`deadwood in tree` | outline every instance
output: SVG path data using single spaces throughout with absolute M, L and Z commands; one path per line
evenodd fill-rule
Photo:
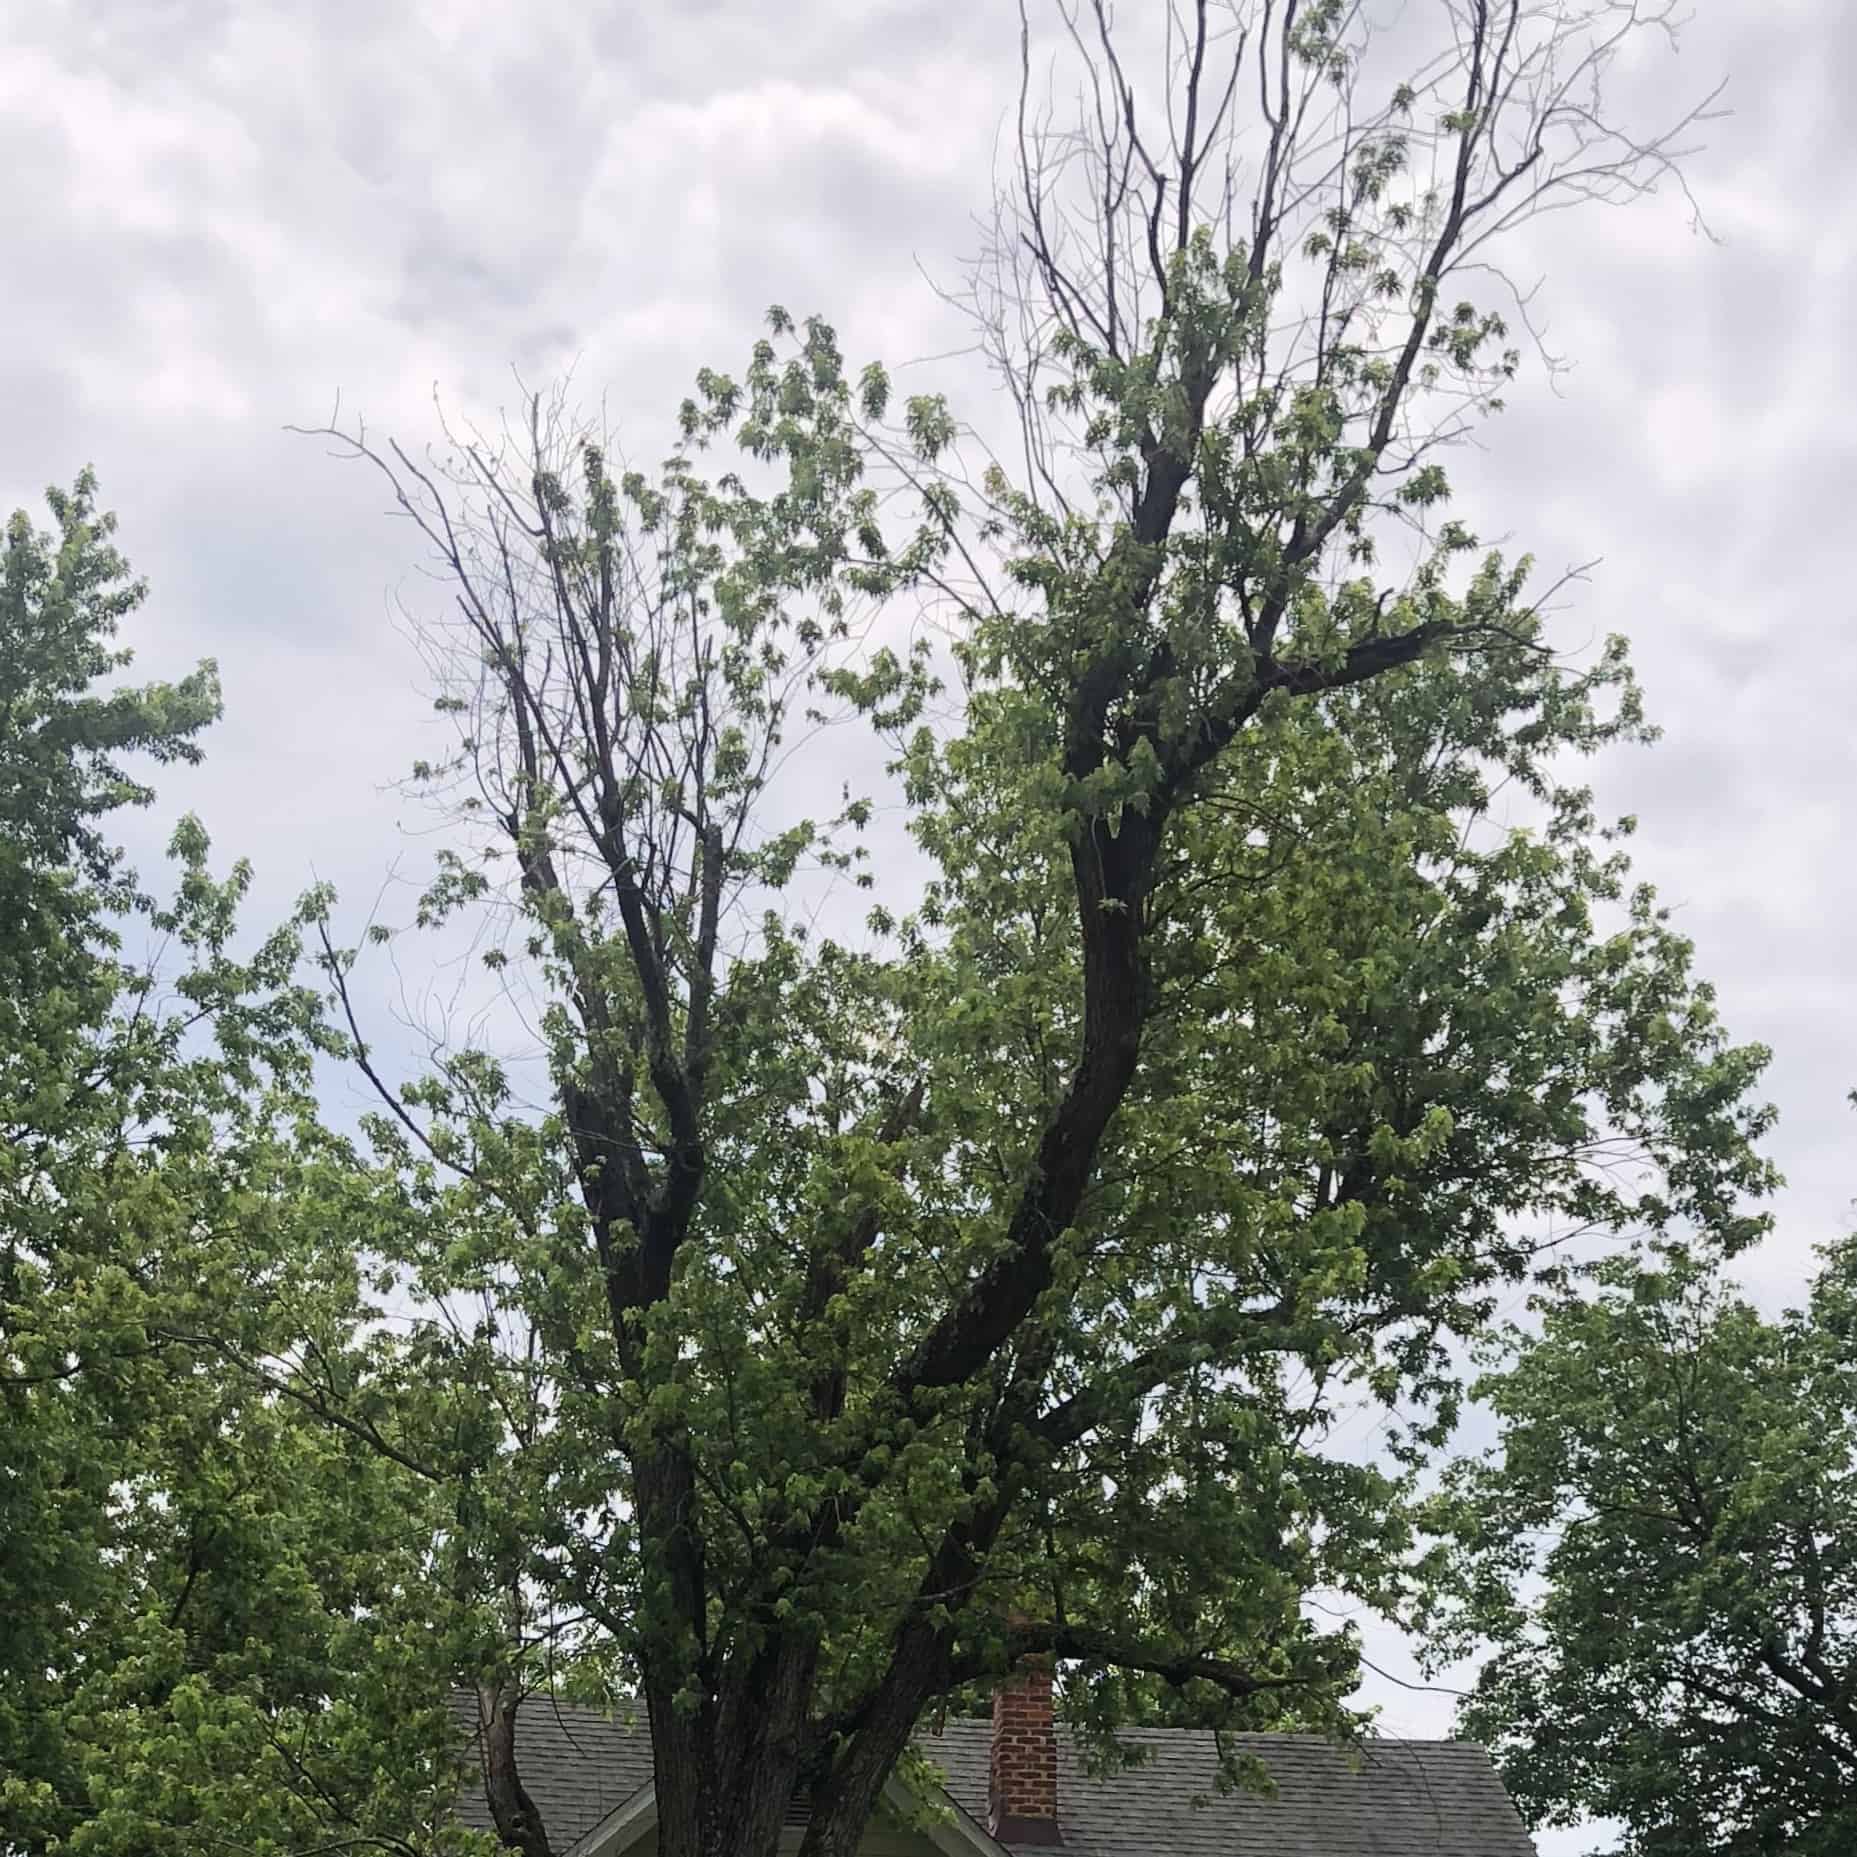
M 662 473 L 627 472 L 559 400 L 536 398 L 513 430 L 418 452 L 332 429 L 390 479 L 457 603 L 427 636 L 461 735 L 455 759 L 422 770 L 470 829 L 447 854 L 426 915 L 480 908 L 550 1059 L 553 1103 L 530 1116 L 488 1057 L 452 1056 L 372 1129 L 419 1217 L 394 1270 L 430 1304 L 485 1297 L 485 1326 L 409 1368 L 374 1346 L 371 1426 L 451 1436 L 426 1469 L 478 1492 L 458 1531 L 555 1627 L 470 1672 L 491 1701 L 562 1666 L 636 1692 L 649 1720 L 666 1857 L 771 1853 L 796 1786 L 813 1801 L 804 1857 L 847 1857 L 927 1705 L 995 1678 L 1019 1652 L 1056 1654 L 1073 1714 L 1345 1724 L 1354 1641 L 1310 1626 L 1301 1600 L 1323 1585 L 1391 1605 L 1407 1540 L 1396 1473 L 1352 1468 L 1316 1448 L 1343 1397 L 1449 1414 L 1443 1335 L 1473 1328 L 1537 1241 L 1688 1216 L 1744 1232 L 1755 1058 L 1727 1048 L 1678 941 L 1548 760 L 1638 729 L 1621 651 L 1560 665 L 1524 581 L 1444 517 L 1440 449 L 1515 367 L 1488 268 L 1504 234 L 1547 207 L 1636 192 L 1671 172 L 1672 137 L 1633 142 L 1606 122 L 1599 87 L 1616 53 L 1665 15 L 1626 5 L 1443 4 L 1415 10 L 1431 41 L 1384 46 L 1344 4 L 1174 7 L 1151 47 L 1092 5 L 1027 21 L 1015 181 L 974 301 L 1022 418 L 1023 457 L 1008 471 L 932 397 L 892 409 L 880 369 L 849 377 L 828 327 L 776 316 L 742 380 L 705 373 Z M 821 720 L 861 714 L 885 740 L 928 885 L 903 899 L 860 796 L 816 824 Z M 819 872 L 876 903 L 862 937 L 808 932 Z M 1495 779 L 1519 779 L 1541 803 L 1535 837 L 1474 831 Z M 886 615 L 926 596 L 951 635 L 948 657 L 886 645 Z M 1047 56 L 1075 58 L 1084 109 L 1074 128 L 1039 107 Z M 543 1848 L 504 1740 L 505 1841 Z M 511 1379 L 543 1419 L 520 1437 L 500 1402 Z M 1591 910 L 1615 901 L 1626 928 L 1597 936 Z

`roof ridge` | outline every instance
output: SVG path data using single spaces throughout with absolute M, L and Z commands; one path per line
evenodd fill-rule
M 1420 1736 L 1400 1734 L 1368 1734 L 1355 1739 L 1333 1737 L 1316 1730 L 1257 1729 L 1228 1731 L 1228 1740 L 1288 1742 L 1342 1748 L 1357 1746 L 1424 1748 L 1478 1748 L 1480 1744 L 1455 1736 Z M 619 1706 L 575 1702 L 536 1691 L 523 1698 L 524 1708 L 547 1707 L 551 1713 L 588 1718 L 622 1728 L 644 1731 L 647 1727 L 641 1712 L 628 1721 Z M 1119 1739 L 1212 1738 L 1218 1730 L 1188 1725 L 1126 1724 L 1112 1730 Z M 990 1720 L 984 1715 L 945 1716 L 937 1726 L 918 1726 L 917 1738 L 937 1739 L 950 1731 L 991 1734 Z M 1059 1720 L 1058 1726 L 1075 1736 L 1077 1726 Z

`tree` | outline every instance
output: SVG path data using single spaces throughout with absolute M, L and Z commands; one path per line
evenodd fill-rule
M 105 831 L 112 811 L 151 799 L 131 760 L 191 761 L 220 701 L 211 664 L 175 684 L 113 682 L 131 661 L 115 637 L 141 601 L 88 475 L 50 497 L 52 530 L 12 517 L 0 566 L 0 1544 L 0 1850 L 141 1854 L 201 1847 L 203 1840 L 312 1846 L 334 1828 L 383 1838 L 412 1832 L 451 1803 L 441 1673 L 418 1650 L 445 1613 L 432 1603 L 427 1486 L 268 1386 L 223 1372 L 225 1348 L 276 1349 L 316 1311 L 339 1310 L 353 1266 L 303 1240 L 303 1225 L 339 1215 L 355 1230 L 357 1169 L 315 1117 L 309 1090 L 319 1002 L 295 980 L 295 931 L 264 938 L 246 960 L 233 953 L 236 908 L 250 873 L 211 877 L 204 833 L 189 819 L 174 834 L 181 879 L 170 903 L 148 897 Z M 180 959 L 139 964 L 126 944 L 146 930 Z M 276 1307 L 290 1307 L 295 1329 L 268 1325 Z
M 1849 1849 L 1857 1825 L 1857 1366 L 1853 1250 L 1833 1250 L 1805 1309 L 1768 1321 L 1709 1265 L 1685 1254 L 1615 1259 L 1598 1268 L 1589 1294 L 1568 1294 L 1545 1309 L 1539 1335 L 1514 1337 L 1512 1362 L 1482 1385 L 1503 1427 L 1497 1454 L 1458 1468 L 1452 1496 L 1461 1559 L 1445 1647 L 1495 1646 L 1462 1713 L 1465 1729 L 1497 1750 L 1511 1791 L 1536 1823 L 1571 1823 L 1589 1815 L 1619 1820 L 1630 1857 L 1800 1857 Z
M 923 1710 L 1038 1652 L 1061 1660 L 1067 1706 L 1098 1727 L 1152 1705 L 1227 1723 L 1348 1724 L 1354 1642 L 1310 1626 L 1300 1600 L 1323 1583 L 1388 1602 L 1410 1539 L 1397 1475 L 1342 1465 L 1318 1449 L 1338 1399 L 1364 1395 L 1411 1413 L 1414 1450 L 1450 1415 L 1449 1339 L 1486 1321 L 1496 1289 L 1571 1229 L 1755 1228 L 1758 1053 L 1730 1048 L 1676 938 L 1556 761 L 1642 730 L 1621 647 L 1565 665 L 1526 579 L 1446 518 L 1439 451 L 1516 366 L 1499 314 L 1464 298 L 1502 232 L 1544 205 L 1641 189 L 1669 169 L 1671 140 L 1632 143 L 1606 129 L 1594 90 L 1642 7 L 1441 6 L 1442 55 L 1386 82 L 1358 12 L 1337 4 L 1190 9 L 1168 44 L 1168 97 L 1143 96 L 1104 8 L 1058 11 L 1090 108 L 1077 138 L 1039 129 L 1029 84 L 1015 206 L 976 300 L 1024 422 L 1016 480 L 931 396 L 896 407 L 882 369 L 849 374 L 829 326 L 776 313 L 742 378 L 704 373 L 662 473 L 624 471 L 559 400 L 536 399 L 514 430 L 416 453 L 352 427 L 329 434 L 384 471 L 456 598 L 455 622 L 427 633 L 458 753 L 417 771 L 460 821 L 421 917 L 475 915 L 549 1059 L 550 1101 L 534 1112 L 489 1052 L 445 1049 L 407 1086 L 371 1050 L 326 896 L 310 905 L 356 1056 L 383 1095 L 368 1134 L 408 1213 L 370 1234 L 372 1280 L 427 1313 L 417 1337 L 316 1377 L 314 1399 L 447 1493 L 458 1579 L 478 1608 L 487 1792 L 504 1842 L 540 1857 L 550 1838 L 520 1780 L 514 1698 L 559 1667 L 638 1695 L 650 1728 L 666 1857 L 771 1853 L 796 1787 L 811 1799 L 804 1857 L 846 1857 Z M 850 791 L 817 823 L 787 766 L 794 731 L 850 716 L 882 736 L 928 883 L 912 898 L 869 843 L 875 801 Z M 813 930 L 819 878 L 874 892 L 864 929 Z M 1496 831 L 1489 796 L 1505 780 L 1534 797 L 1535 831 Z M 945 632 L 903 647 L 890 617 L 926 600 Z
M 101 814 L 146 796 L 114 757 L 141 749 L 160 759 L 191 758 L 196 734 L 218 711 L 217 684 L 209 665 L 182 684 L 98 695 L 91 686 L 127 662 L 110 641 L 142 596 L 110 542 L 111 522 L 96 516 L 91 478 L 49 497 L 56 533 L 37 532 L 22 510 L 7 525 L 0 589 L 0 959 L 0 1209 L 0 1305 L 5 1317 L 4 1532 L 9 1547 L 0 1576 L 0 1729 L 10 1806 L 55 1757 L 45 1677 L 58 1661 L 52 1595 L 80 1593 L 97 1579 L 94 1543 L 111 1480 L 109 1460 L 94 1432 L 81 1459 L 59 1445 L 77 1434 L 66 1418 L 77 1396 L 57 1348 L 36 1372 L 19 1338 L 47 1318 L 66 1334 L 95 1325 L 103 1311 L 85 1308 L 73 1283 L 54 1291 L 47 1268 L 51 1226 L 63 1226 L 76 1193 L 63 1168 L 71 1122 L 85 1117 L 99 1082 L 98 1038 L 121 993 L 108 917 L 139 900 L 132 883 L 95 828 Z

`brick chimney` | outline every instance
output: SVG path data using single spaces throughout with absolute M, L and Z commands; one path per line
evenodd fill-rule
M 1005 1682 L 994 1696 L 990 1762 L 988 1831 L 999 1842 L 1021 1845 L 1061 1845 L 1058 1817 L 1057 1751 L 1053 1703 L 1053 1670 L 1048 1659 L 1028 1659 Z

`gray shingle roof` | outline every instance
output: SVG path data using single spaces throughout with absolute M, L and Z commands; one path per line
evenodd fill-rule
M 517 1762 L 522 1784 L 539 1809 L 553 1850 L 564 1854 L 577 1839 L 621 1805 L 652 1778 L 652 1758 L 642 1710 L 635 1721 L 539 1696 L 525 1699 L 518 1707 L 516 1731 Z M 459 1805 L 459 1819 L 478 1829 L 495 1828 L 476 1776 L 468 1767 Z M 458 1697 L 453 1704 L 473 1759 L 478 1725 L 472 1700 Z
M 1064 1734 L 1059 1737 L 1059 1815 L 1070 1857 L 1533 1857 L 1533 1846 L 1483 1749 L 1465 1742 L 1376 1739 L 1350 1750 L 1311 1735 L 1257 1734 L 1233 1737 L 1244 1750 L 1258 1757 L 1278 1787 L 1275 1797 L 1215 1792 L 1217 1758 L 1212 1734 L 1193 1730 L 1126 1730 L 1121 1739 L 1148 1752 L 1141 1765 L 1106 1777 L 1087 1775 Z M 983 1721 L 949 1721 L 940 1737 L 925 1734 L 919 1745 L 949 1775 L 949 1791 L 968 1811 L 985 1820 L 990 1725 Z
M 1346 1749 L 1311 1735 L 1259 1734 L 1234 1738 L 1262 1761 L 1278 1788 L 1275 1797 L 1216 1793 L 1213 1736 L 1194 1730 L 1136 1729 L 1122 1738 L 1148 1751 L 1141 1765 L 1102 1778 L 1086 1774 L 1062 1730 L 1059 1736 L 1059 1807 L 1065 1857 L 1533 1857 L 1533 1846 L 1483 1749 L 1462 1741 L 1374 1739 Z M 517 1747 L 523 1783 L 542 1812 L 554 1849 L 562 1851 L 635 1793 L 651 1776 L 645 1725 L 536 1697 L 520 1706 Z M 974 1818 L 986 1822 L 989 1724 L 982 1720 L 954 1719 L 919 1736 L 918 1746 L 945 1772 L 950 1796 Z M 489 1827 L 481 1794 L 468 1786 L 459 1810 L 467 1823 Z

